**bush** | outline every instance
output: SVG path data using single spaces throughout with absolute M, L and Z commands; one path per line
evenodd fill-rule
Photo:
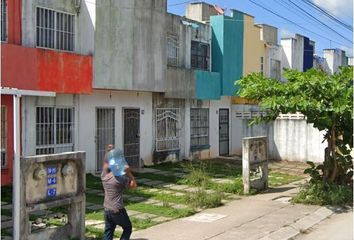
M 195 167 L 191 164 L 187 164 L 182 167 L 189 171 L 189 174 L 184 177 L 181 182 L 188 185 L 198 187 L 205 187 L 211 184 L 211 179 L 206 170 L 206 165 L 204 164 L 199 165 L 201 166 Z
M 193 207 L 202 208 L 213 208 L 222 205 L 222 201 L 221 203 L 222 198 L 222 194 L 220 193 L 216 193 L 208 194 L 205 190 L 201 189 L 198 190 L 198 191 L 191 193 L 187 194 L 186 197 L 187 202 L 189 202 Z
M 353 205 L 353 191 L 351 186 L 337 185 L 333 183 L 328 183 L 320 181 L 315 182 L 311 182 L 306 184 L 302 186 L 298 195 L 294 197 L 292 201 L 296 203 L 310 204 L 317 205 L 336 205 L 334 206 Z

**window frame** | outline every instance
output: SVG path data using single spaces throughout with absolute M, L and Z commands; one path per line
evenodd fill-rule
M 8 0 L 1 0 L 1 23 L 2 23 L 3 17 L 3 10 L 4 8 L 5 16 L 4 18 L 5 22 L 5 37 L 4 41 L 3 38 L 2 40 L 3 34 L 2 24 L 0 26 L 1 30 L 0 42 L 1 41 L 3 43 L 7 43 L 8 39 Z M 5 4 L 5 6 L 3 9 L 3 4 Z
M 210 147 L 210 109 L 208 108 L 191 108 L 190 111 L 190 146 L 191 150 L 196 150 L 209 149 Z M 207 133 L 206 135 L 200 134 L 193 134 L 193 129 L 204 129 L 202 128 L 207 129 Z M 202 116 L 202 111 L 206 111 L 207 121 L 207 126 L 203 125 L 202 119 L 203 115 Z M 207 139 L 207 143 L 200 143 L 202 138 Z M 198 111 L 198 114 L 193 116 L 192 111 Z M 193 144 L 193 139 L 197 139 L 198 144 Z M 199 118 L 199 122 L 195 123 L 191 122 L 194 121 L 198 121 Z M 196 118 L 197 119 L 192 119 L 192 118 Z
M 194 69 L 209 71 L 210 69 L 210 44 L 205 42 L 197 41 L 192 40 L 191 43 L 191 68 Z M 200 54 L 200 52 L 205 52 L 201 50 L 203 48 L 201 47 L 206 47 L 206 55 Z M 203 66 L 199 65 L 199 58 L 202 58 L 202 62 L 207 66 Z M 195 50 L 198 53 L 194 53 Z M 196 60 L 194 59 L 193 61 L 193 58 L 196 58 Z M 192 63 L 196 62 L 196 64 L 194 64 Z
M 2 141 L 4 143 L 4 147 L 2 143 L 1 146 L 1 150 L 0 148 L 1 154 L 1 169 L 6 168 L 7 168 L 8 164 L 7 148 L 7 135 L 8 131 L 7 112 L 8 110 L 6 105 L 1 105 L 1 125 L 5 127 L 3 127 L 4 131 L 3 132 L 1 128 L 1 143 Z M 2 116 L 3 112 L 4 110 L 4 116 Z M 4 160 L 3 157 L 3 153 L 4 155 Z M 3 163 L 4 161 L 4 165 Z
M 155 123 L 155 151 L 158 152 L 175 151 L 180 150 L 180 108 L 156 108 Z M 158 116 L 162 114 L 166 114 L 171 111 L 175 118 L 169 117 L 174 120 L 175 120 L 174 123 L 175 127 L 174 125 L 176 131 L 174 136 L 166 136 L 168 127 L 166 123 L 165 125 L 166 129 L 164 137 L 160 137 L 159 133 L 158 132 L 158 120 L 159 122 Z M 163 145 L 167 146 L 169 141 L 173 141 L 178 142 L 178 147 L 162 148 L 158 147 L 160 142 L 164 142 L 165 144 Z
M 167 54 L 167 63 L 169 66 L 173 66 L 177 67 L 179 63 L 179 40 L 177 36 L 172 34 L 168 34 L 167 37 L 167 50 L 166 48 Z M 169 55 L 169 47 L 171 46 L 173 46 L 169 44 L 171 43 L 172 45 L 173 43 L 175 44 L 174 48 L 175 47 L 176 54 L 175 58 Z M 170 40 L 174 41 L 174 42 L 170 42 Z M 173 59 L 173 61 L 171 60 L 170 62 L 170 59 Z
M 58 10 L 45 7 L 41 6 L 36 6 L 36 13 L 35 18 L 36 16 L 35 25 L 36 30 L 35 32 L 36 36 L 35 37 L 36 41 L 35 43 L 37 48 L 60 51 L 65 52 L 75 52 L 76 46 L 75 42 L 76 38 L 77 27 L 76 26 L 76 15 L 73 13 Z M 39 27 L 38 18 L 38 10 L 41 9 L 51 11 L 54 13 L 53 26 L 53 30 L 54 34 L 53 39 L 53 43 L 54 47 L 41 46 L 38 42 L 39 42 L 38 38 L 39 32 L 38 34 L 39 29 L 49 29 L 51 28 L 40 26 Z M 72 32 L 65 31 L 61 29 L 60 31 L 58 27 L 57 20 L 58 14 L 61 14 L 72 17 Z M 58 47 L 58 43 L 57 40 L 59 31 L 61 33 L 71 34 L 72 36 L 72 49 L 62 49 Z M 70 45 L 69 41 L 71 37 L 68 37 L 68 45 Z
M 36 106 L 35 109 L 35 128 L 36 134 L 35 145 L 35 149 L 36 155 L 48 154 L 55 153 L 59 153 L 67 151 L 74 151 L 75 147 L 75 108 L 72 106 Z M 38 139 L 39 131 L 39 125 L 43 125 L 43 124 L 52 126 L 52 136 L 47 138 L 48 142 L 39 144 L 38 141 L 42 142 L 43 141 L 42 137 L 40 140 Z M 66 124 L 68 125 L 65 130 L 69 129 L 70 133 L 70 142 L 62 143 L 57 143 L 60 142 L 57 138 L 58 127 L 59 123 L 62 126 Z M 43 109 L 47 108 L 48 109 L 53 109 L 52 122 L 48 121 L 39 123 L 37 117 L 39 108 Z M 58 114 L 58 110 L 64 110 L 62 109 L 71 111 L 71 121 L 65 122 L 58 122 L 57 120 Z M 40 134 L 43 136 L 44 131 Z M 69 149 L 71 150 L 66 150 Z
M 264 58 L 262 55 L 260 58 L 260 72 L 263 76 L 264 74 Z

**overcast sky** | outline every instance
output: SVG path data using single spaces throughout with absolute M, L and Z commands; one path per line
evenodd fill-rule
M 279 37 L 288 37 L 298 33 L 308 37 L 316 42 L 316 54 L 321 55 L 323 54 L 322 50 L 328 48 L 339 48 L 345 50 L 349 56 L 353 56 L 352 49 L 352 42 L 345 39 L 329 29 L 307 16 L 294 6 L 291 8 L 281 1 L 290 1 L 288 0 L 253 0 L 265 7 L 293 21 L 302 26 L 301 28 L 284 20 L 255 5 L 250 0 L 207 0 L 208 3 L 228 9 L 236 9 L 255 16 L 255 23 L 264 23 L 275 26 L 279 29 Z M 339 19 L 347 24 L 353 25 L 353 0 L 311 0 L 315 3 L 328 11 Z M 308 11 L 313 16 L 321 20 L 347 39 L 352 40 L 352 32 L 312 9 L 301 0 L 291 0 Z M 183 4 L 174 6 L 172 5 L 187 2 L 186 0 L 168 0 L 168 11 L 183 16 L 185 11 L 186 4 Z M 303 29 L 302 27 L 309 29 L 307 30 Z M 322 37 L 315 34 L 323 35 Z M 229 14 L 228 10 L 225 14 Z M 331 41 L 325 38 L 331 39 Z M 311 31 L 316 33 L 309 32 Z

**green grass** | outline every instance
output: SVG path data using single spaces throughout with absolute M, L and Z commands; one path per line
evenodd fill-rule
M 130 219 L 132 223 L 133 228 L 137 229 L 138 230 L 145 229 L 155 225 L 159 223 L 153 221 L 153 219 L 140 219 L 132 217 L 130 217 Z
M 177 196 L 169 194 L 167 194 L 159 192 L 150 192 L 147 190 L 152 188 L 144 186 L 139 186 L 137 189 L 133 190 L 127 190 L 126 193 L 136 196 L 144 197 L 148 199 L 150 199 L 149 198 L 158 200 L 164 202 L 176 203 L 185 204 L 186 202 L 186 200 L 184 196 Z
M 169 176 L 162 175 L 151 173 L 135 173 L 134 175 L 138 178 L 147 178 L 153 180 L 158 180 L 166 182 L 174 183 L 178 181 L 180 178 L 181 177 L 176 177 L 171 175 Z
M 179 209 L 175 209 L 171 207 L 167 206 L 159 206 L 147 204 L 139 203 L 134 203 L 126 206 L 127 209 L 145 213 L 148 213 L 161 216 L 173 218 L 178 218 L 190 216 L 196 212 L 195 210 L 191 208 Z
M 86 212 L 85 219 L 87 220 L 91 220 L 104 221 L 104 211 L 102 210 L 98 211 L 94 211 L 87 213 Z
M 1 209 L 1 215 L 10 216 L 12 216 L 12 210 L 10 209 Z
M 98 189 L 100 190 L 103 189 L 103 188 L 100 177 L 95 176 L 91 174 L 86 174 L 86 186 L 87 188 Z
M 3 202 L 12 203 L 12 186 L 1 186 L 1 201 Z

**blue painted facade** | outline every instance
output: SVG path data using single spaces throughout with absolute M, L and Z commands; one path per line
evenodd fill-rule
M 243 73 L 243 52 L 244 30 L 244 13 L 234 10 L 232 11 L 232 17 L 219 15 L 220 16 L 211 16 L 210 21 L 212 29 L 212 72 L 220 72 L 221 82 L 221 96 L 234 96 L 237 90 L 235 84 L 234 86 L 235 81 L 241 78 Z
M 199 70 L 195 70 L 196 88 L 196 98 L 200 100 L 218 100 L 220 99 L 221 87 L 220 81 L 221 81 L 220 77 L 220 73 Z
M 310 43 L 310 39 L 306 37 L 304 37 L 304 52 L 303 57 L 304 55 L 303 64 L 303 71 L 307 71 L 309 69 L 313 67 L 314 50 L 314 46 Z

